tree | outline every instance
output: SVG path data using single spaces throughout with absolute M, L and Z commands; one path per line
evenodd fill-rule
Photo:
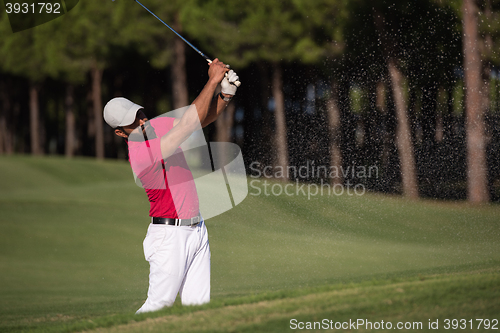
M 13 134 L 13 130 L 11 124 L 12 112 L 11 101 L 8 95 L 7 90 L 7 85 L 6 80 L 2 78 L 0 81 L 0 146 L 0 154 L 3 153 L 12 154 L 14 150 L 13 140 L 14 142 Z
M 484 108 L 482 102 L 482 82 L 481 75 L 482 69 L 481 58 L 478 46 L 478 23 L 476 14 L 478 10 L 474 0 L 463 0 L 462 10 L 463 12 L 463 35 L 464 63 L 466 98 L 466 105 L 465 109 L 466 115 L 467 151 L 467 171 L 468 197 L 471 202 L 478 203 L 489 201 L 489 193 L 487 187 L 487 177 L 486 148 L 484 122 Z
M 330 166 L 335 170 L 342 170 L 341 134 L 341 114 L 338 102 L 338 85 L 336 81 L 332 81 L 331 93 L 327 101 L 327 108 L 329 127 L 330 149 Z M 343 184 L 342 172 L 338 172 L 335 176 L 330 179 L 331 185 L 334 186 L 338 184 Z
M 143 32 L 148 29 L 148 25 L 143 26 L 138 6 L 130 6 L 130 3 L 122 2 L 105 2 L 101 3 L 87 2 L 80 2 L 75 8 L 60 18 L 58 30 L 54 25 L 57 46 L 53 49 L 58 49 L 61 54 L 52 59 L 59 59 L 63 58 L 67 61 L 61 66 L 54 66 L 54 72 L 60 71 L 65 72 L 64 67 L 71 71 L 77 67 L 81 73 L 90 74 L 91 91 L 90 96 L 92 101 L 90 111 L 87 115 L 89 120 L 88 134 L 93 134 L 95 155 L 99 159 L 103 159 L 105 155 L 103 120 L 102 114 L 103 110 L 102 93 L 101 89 L 103 73 L 109 64 L 116 49 L 120 46 L 143 37 Z M 133 19 L 137 19 L 137 28 L 133 27 L 130 23 Z M 128 12 L 128 21 L 125 21 L 123 13 Z M 67 110 L 71 109 L 71 103 L 67 103 Z M 72 98 L 68 95 L 65 99 L 69 102 Z M 68 86 L 67 95 L 73 90 Z M 72 121 L 70 113 L 67 121 Z M 145 36 L 143 41 L 148 41 Z M 108 22 L 104 26 L 103 22 Z
M 387 64 L 387 68 L 391 85 L 395 105 L 397 122 L 396 139 L 400 161 L 401 173 L 403 189 L 403 194 L 410 198 L 416 198 L 419 196 L 413 146 L 409 121 L 407 105 L 404 90 L 403 74 L 398 64 L 395 35 L 387 31 L 384 14 L 374 6 L 373 9 L 374 24 L 377 31 Z
M 277 153 L 275 162 L 277 166 L 282 168 L 282 170 L 286 170 L 288 165 L 288 154 L 287 131 L 285 109 L 285 99 L 283 91 L 283 70 L 281 64 L 277 62 L 273 63 L 272 93 L 274 102 L 275 124 L 275 145 Z M 287 173 L 283 172 L 283 180 L 288 180 Z
M 189 105 L 189 98 L 187 77 L 186 70 L 186 43 L 180 39 L 176 37 L 173 42 L 173 46 L 174 52 L 172 65 L 171 76 L 173 91 L 173 108 L 176 109 Z M 180 21 L 179 14 L 174 15 L 174 29 L 182 35 L 182 25 Z
M 245 4 L 233 2 L 192 0 L 183 6 L 180 17 L 186 32 L 196 45 L 208 56 L 213 58 L 217 57 L 226 64 L 229 64 L 238 72 L 249 63 L 238 57 L 238 48 L 241 44 L 240 37 L 237 32 L 239 21 L 244 17 L 238 13 L 238 8 L 245 12 Z M 231 140 L 232 129 L 234 122 L 235 105 L 236 101 L 232 101 L 222 115 L 215 121 L 216 136 L 216 141 L 227 142 Z M 244 81 L 242 90 L 248 85 Z
M 242 3 L 229 3 L 218 0 L 207 2 L 193 0 L 186 14 L 192 24 L 186 27 L 192 35 L 202 42 L 202 46 L 236 68 L 254 63 L 267 63 L 271 71 L 271 92 L 275 126 L 274 135 L 275 167 L 285 169 L 288 165 L 288 144 L 285 106 L 284 85 L 285 78 L 284 65 L 295 59 L 300 59 L 296 47 L 303 33 L 303 23 L 297 11 L 296 4 L 290 0 L 278 2 L 258 0 L 253 0 Z M 286 173 L 283 173 L 283 179 L 286 180 Z
M 40 26 L 35 31 L 37 53 L 44 54 L 45 61 L 44 65 L 47 76 L 53 79 L 62 81 L 66 86 L 64 92 L 65 137 L 65 143 L 64 148 L 66 157 L 70 158 L 74 155 L 77 144 L 76 133 L 76 126 L 77 122 L 76 118 L 75 99 L 75 85 L 84 83 L 89 64 L 83 59 L 72 54 L 71 49 L 68 45 L 71 45 L 76 41 L 72 40 L 72 30 L 68 26 L 71 21 L 66 18 L 61 18 Z
M 326 102 L 326 110 L 328 122 L 328 128 L 330 164 L 333 170 L 340 170 L 330 181 L 331 185 L 343 184 L 342 170 L 343 162 L 341 145 L 342 141 L 342 127 L 343 119 L 341 109 L 339 105 L 339 82 L 343 73 L 339 65 L 342 61 L 342 55 L 345 50 L 345 44 L 344 35 L 346 22 L 350 19 L 346 6 L 348 2 L 343 0 L 317 0 L 305 1 L 295 0 L 294 2 L 303 24 L 303 32 L 295 45 L 294 51 L 301 60 L 301 62 L 322 70 L 330 81 L 331 90 Z
M 139 17 L 146 28 L 144 32 L 146 32 L 150 35 L 146 37 L 144 33 L 139 34 L 144 40 L 130 40 L 130 37 L 127 38 L 128 43 L 138 44 L 142 54 L 146 54 L 152 58 L 151 62 L 154 67 L 159 69 L 163 69 L 170 65 L 170 80 L 172 84 L 172 108 L 177 109 L 189 105 L 189 97 L 188 82 L 186 70 L 186 46 L 185 42 L 154 18 L 146 11 L 138 6 L 134 6 L 140 9 Z M 148 5 L 148 8 L 180 34 L 184 36 L 182 14 L 186 7 L 186 1 L 176 0 L 166 2 L 162 1 L 154 1 Z M 149 40 L 148 46 L 144 49 L 145 40 Z M 124 11 L 125 17 L 123 18 L 127 19 L 128 13 Z M 142 17 L 145 13 L 148 17 Z M 133 34 L 137 35 L 137 31 Z
M 27 78 L 30 82 L 29 87 L 29 107 L 30 113 L 29 122 L 30 145 L 32 154 L 37 155 L 43 154 L 43 139 L 41 135 L 41 125 L 39 99 L 40 84 L 44 79 L 46 75 L 44 70 L 45 54 L 38 53 L 35 42 L 35 28 L 26 30 L 16 33 L 9 32 L 10 29 L 4 13 L 0 26 L 2 36 L 4 36 L 0 41 L 0 58 L 2 59 L 1 66 L 2 71 Z M 4 105 L 10 105 L 7 95 L 4 99 Z
M 115 26 L 120 28 L 117 32 L 121 38 L 115 43 L 123 48 L 134 48 L 140 54 L 149 58 L 152 66 L 157 69 L 170 69 L 169 81 L 172 85 L 172 100 L 171 107 L 175 109 L 183 107 L 189 104 L 189 95 L 186 58 L 186 43 L 156 19 L 146 10 L 140 6 L 123 1 L 124 5 L 116 7 L 113 17 Z M 168 1 L 152 0 L 147 3 L 147 8 L 181 35 L 185 36 L 183 14 L 187 7 L 186 1 L 176 0 Z

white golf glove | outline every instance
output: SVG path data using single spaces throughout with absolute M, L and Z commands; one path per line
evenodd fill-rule
M 221 84 L 221 90 L 223 94 L 234 95 L 235 95 L 236 91 L 237 91 L 237 87 L 235 83 L 239 81 L 239 76 L 232 70 L 230 70 L 222 81 Z

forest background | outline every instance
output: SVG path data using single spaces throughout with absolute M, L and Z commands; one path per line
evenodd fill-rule
M 500 200 L 500 57 L 498 51 L 500 31 L 500 0 L 393 0 L 288 0 L 272 1 L 254 0 L 226 2 L 218 0 L 145 0 L 144 4 L 209 56 L 230 64 L 239 75 L 242 85 L 224 115 L 206 129 L 207 141 L 233 141 L 242 148 L 246 166 L 282 168 L 315 165 L 344 171 L 351 167 L 377 167 L 377 177 L 370 178 L 354 173 L 330 175 L 283 175 L 284 180 L 337 184 L 361 184 L 371 191 L 401 194 L 411 198 L 424 197 L 467 200 L 478 203 Z M 102 122 L 103 105 L 114 96 L 124 96 L 143 106 L 150 118 L 189 104 L 201 90 L 207 78 L 205 61 L 144 9 L 130 1 L 81 1 L 63 16 L 44 24 L 14 33 L 5 10 L 0 15 L 0 154 L 59 155 L 127 159 L 126 145 Z

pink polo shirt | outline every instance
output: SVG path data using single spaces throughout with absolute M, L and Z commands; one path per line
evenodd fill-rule
M 161 152 L 161 137 L 173 128 L 173 123 L 175 118 L 163 117 L 158 117 L 148 121 L 149 125 L 153 127 L 156 134 L 156 138 L 139 141 L 128 141 L 129 155 L 129 160 L 132 168 L 135 174 L 139 179 L 148 196 L 150 204 L 150 210 L 149 215 L 153 217 L 174 218 L 187 219 L 198 215 L 199 211 L 199 202 L 193 177 L 180 147 L 169 157 L 164 162 Z

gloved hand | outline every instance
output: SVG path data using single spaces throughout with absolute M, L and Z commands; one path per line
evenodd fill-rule
M 234 95 L 235 95 L 237 88 L 236 82 L 239 82 L 239 76 L 232 70 L 230 70 L 225 77 L 221 82 L 221 90 L 223 94 Z

